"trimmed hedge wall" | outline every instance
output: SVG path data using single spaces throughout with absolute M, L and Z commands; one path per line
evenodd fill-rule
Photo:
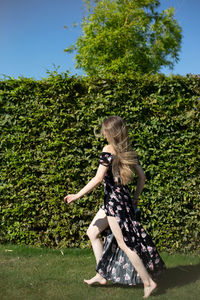
M 142 214 L 142 223 L 160 249 L 168 251 L 186 251 L 199 249 L 200 220 L 199 189 L 199 113 L 200 77 L 192 75 L 167 77 L 163 75 L 108 79 L 95 78 L 91 79 L 52 73 L 48 78 L 40 81 L 25 78 L 0 80 L 1 126 L 1 178 L 0 189 L 1 193 L 0 212 L 1 226 L 0 243 L 9 242 L 42 246 L 59 247 L 85 247 L 89 245 L 86 230 L 95 213 L 103 202 L 103 190 L 101 186 L 72 205 L 68 206 L 62 202 L 65 194 L 77 192 L 94 175 L 98 165 L 98 158 L 105 143 L 103 139 L 95 139 L 94 128 L 98 129 L 102 119 L 110 115 L 119 115 L 126 120 L 134 148 L 139 155 L 141 164 L 147 177 L 147 181 L 139 203 Z M 137 177 L 129 188 L 134 191 Z

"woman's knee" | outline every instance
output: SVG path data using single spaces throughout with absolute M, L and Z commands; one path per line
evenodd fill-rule
M 118 246 L 121 250 L 125 252 L 127 248 L 126 244 L 125 244 L 124 240 L 120 239 L 118 239 L 117 242 Z
M 96 231 L 94 227 L 93 225 L 93 227 L 89 226 L 89 228 L 88 228 L 86 233 L 91 241 L 92 240 L 93 240 L 98 238 L 99 236 L 99 232 Z

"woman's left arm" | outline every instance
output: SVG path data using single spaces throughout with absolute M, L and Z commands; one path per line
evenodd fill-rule
M 102 182 L 105 175 L 107 171 L 108 167 L 101 165 L 100 164 L 96 173 L 95 177 L 94 177 L 76 194 L 71 194 L 67 195 L 64 199 L 64 202 L 67 202 L 68 204 L 77 200 L 82 197 L 89 192 L 99 185 Z

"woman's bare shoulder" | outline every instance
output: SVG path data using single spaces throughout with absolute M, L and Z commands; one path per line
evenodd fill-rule
M 104 152 L 107 152 L 113 154 L 115 154 L 115 151 L 112 145 L 108 145 L 104 146 L 104 147 L 102 151 Z

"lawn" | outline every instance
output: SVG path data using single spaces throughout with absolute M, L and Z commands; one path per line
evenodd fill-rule
M 88 279 L 95 274 L 95 261 L 91 250 L 70 249 L 58 250 L 35 248 L 26 246 L 0 245 L 0 299 L 3 300 L 47 300 L 105 300 L 110 299 L 115 300 L 132 300 L 142 299 L 143 293 L 143 286 L 129 287 L 115 285 L 109 282 L 106 286 L 87 286 L 83 281 L 84 278 Z M 171 300 L 175 299 L 186 300 L 200 300 L 200 254 L 193 254 L 189 255 L 183 254 L 176 254 L 172 255 L 165 253 L 160 253 L 167 266 L 167 270 L 159 280 L 157 289 L 150 298 L 158 300 L 164 299 Z

